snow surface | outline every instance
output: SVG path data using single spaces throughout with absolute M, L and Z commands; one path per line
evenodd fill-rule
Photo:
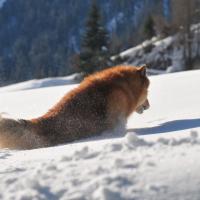
M 134 114 L 130 117 L 127 126 L 127 134 L 122 133 L 122 131 L 88 139 L 69 144 L 53 147 L 22 151 L 16 151 L 5 149 L 0 150 L 0 199 L 12 199 L 17 200 L 38 199 L 85 200 L 89 199 L 110 200 L 126 199 L 135 200 L 200 200 L 200 139 L 198 134 L 200 130 L 200 94 L 198 86 L 200 85 L 200 70 L 195 71 L 185 72 L 150 77 L 151 83 L 149 91 L 149 100 L 151 104 L 151 108 L 142 115 Z M 0 112 L 9 113 L 12 117 L 27 118 L 37 117 L 45 112 L 68 91 L 72 89 L 75 85 L 41 88 L 33 90 L 9 91 L 0 92 Z
M 152 39 L 148 40 L 147 40 L 136 46 L 126 50 L 117 55 L 112 57 L 111 59 L 114 60 L 121 59 L 123 64 L 129 65 L 133 65 L 137 66 L 140 65 L 147 64 L 152 67 L 149 69 L 150 73 L 148 74 L 153 75 L 157 75 L 159 74 L 175 72 L 184 70 L 183 55 L 183 51 L 182 53 L 183 48 L 179 48 L 175 41 L 177 40 L 178 36 L 177 35 L 173 36 L 170 36 L 161 40 L 159 37 L 153 37 Z M 171 63 L 170 67 L 169 63 Z
M 74 84 L 79 82 L 79 79 L 81 79 L 81 75 L 80 73 L 76 73 L 65 77 L 62 77 L 38 79 L 26 81 L 19 83 L 6 86 L 2 87 L 0 87 L 0 92 L 6 92 L 22 90 L 34 89 L 46 87 L 60 86 L 61 85 Z
M 113 60 L 120 60 L 124 64 L 139 66 L 138 65 L 148 64 L 150 67 L 159 71 L 151 73 L 149 74 L 160 74 L 159 70 L 163 72 L 160 73 L 169 73 L 181 71 L 185 70 L 186 68 L 184 60 L 185 52 L 185 48 L 182 41 L 184 36 L 181 32 L 171 36 L 169 36 L 163 39 L 159 37 L 154 37 L 149 40 L 147 40 L 136 46 L 126 50 L 111 58 Z M 200 53 L 199 48 L 199 33 L 200 23 L 198 24 L 193 24 L 191 27 L 191 31 L 193 35 L 193 39 L 191 43 L 192 51 L 192 55 L 191 55 L 194 60 L 199 57 Z

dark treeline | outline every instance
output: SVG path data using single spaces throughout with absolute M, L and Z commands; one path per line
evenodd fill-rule
M 84 30 L 86 19 L 91 2 L 90 0 L 15 0 L 7 0 L 0 10 L 0 85 L 4 85 L 13 82 L 17 82 L 35 78 L 41 78 L 51 76 L 59 76 L 71 73 L 75 70 L 71 65 L 72 55 L 79 53 L 81 36 L 84 34 Z M 109 33 L 110 37 L 110 49 L 112 54 L 131 46 L 135 43 L 134 33 L 144 19 L 144 15 L 148 16 L 148 12 L 144 12 L 144 10 L 149 10 L 163 0 L 153 0 L 149 1 L 143 0 L 99 0 L 98 2 L 102 16 L 102 21 Z

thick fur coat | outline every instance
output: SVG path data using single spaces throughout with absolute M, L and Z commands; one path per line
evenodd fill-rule
M 102 132 L 114 129 L 121 119 L 127 119 L 130 114 L 135 111 L 141 112 L 149 107 L 149 104 L 147 98 L 147 92 L 149 84 L 149 80 L 146 76 L 146 70 L 145 66 L 138 67 L 128 66 L 116 66 L 91 75 L 82 81 L 82 82 L 79 86 L 68 93 L 52 108 L 45 114 L 38 118 L 30 120 L 17 120 L 2 118 L 0 120 L 0 147 L 19 149 L 27 149 L 51 146 L 70 142 L 102 133 Z

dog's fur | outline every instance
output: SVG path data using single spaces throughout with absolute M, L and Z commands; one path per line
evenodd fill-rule
M 29 149 L 55 145 L 65 143 L 84 138 L 100 133 L 104 131 L 111 130 L 118 124 L 120 119 L 127 119 L 130 114 L 135 111 L 142 113 L 143 110 L 148 108 L 149 104 L 147 98 L 147 92 L 149 84 L 149 80 L 146 76 L 146 67 L 144 66 L 139 67 L 127 66 L 116 66 L 96 73 L 88 77 L 76 88 L 67 94 L 51 109 L 44 115 L 38 118 L 30 120 L 17 120 L 2 118 L 0 120 L 0 147 L 23 149 Z

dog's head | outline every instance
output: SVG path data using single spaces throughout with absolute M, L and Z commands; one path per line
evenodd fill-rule
M 128 83 L 130 91 L 132 91 L 132 96 L 134 103 L 134 109 L 136 112 L 141 114 L 145 110 L 149 108 L 150 107 L 149 102 L 147 98 L 148 93 L 148 89 L 150 82 L 147 76 L 146 71 L 147 66 L 145 65 L 138 67 L 128 66 L 130 67 L 121 68 L 124 78 Z

